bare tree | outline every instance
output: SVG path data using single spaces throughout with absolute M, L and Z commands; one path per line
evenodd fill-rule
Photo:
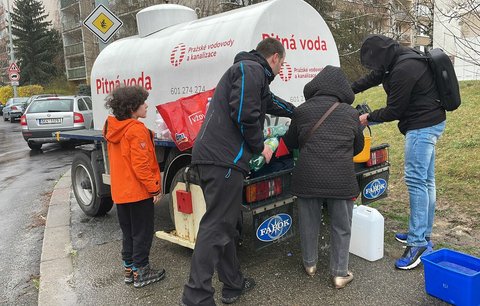
M 438 23 L 439 27 L 443 27 L 446 34 L 452 38 L 456 49 L 456 57 L 472 65 L 480 66 L 480 0 L 458 0 L 441 3 L 435 8 L 436 16 L 435 21 Z

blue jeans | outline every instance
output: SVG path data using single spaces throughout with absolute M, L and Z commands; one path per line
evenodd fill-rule
M 435 210 L 436 200 L 435 173 L 435 146 L 437 141 L 442 134 L 445 128 L 446 122 L 444 121 L 436 125 L 429 127 L 415 130 L 411 130 L 406 133 L 405 150 L 405 181 L 409 192 L 410 208 L 409 229 L 407 241 L 407 246 L 427 246 L 426 238 L 431 236 Z

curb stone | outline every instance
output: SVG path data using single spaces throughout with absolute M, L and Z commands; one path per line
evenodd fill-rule
M 42 306 L 61 305 L 73 305 L 78 301 L 72 288 L 69 284 L 72 277 L 73 269 L 73 264 L 70 252 L 71 248 L 70 223 L 70 206 L 71 180 L 70 171 L 68 170 L 55 185 L 49 204 L 42 248 L 40 267 L 40 282 L 38 298 L 38 305 Z

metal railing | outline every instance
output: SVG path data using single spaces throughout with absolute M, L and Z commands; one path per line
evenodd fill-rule
M 76 67 L 78 68 L 68 69 L 67 70 L 68 79 L 77 79 L 86 78 L 86 68 L 84 67 Z
M 68 56 L 72 55 L 79 54 L 83 53 L 84 49 L 83 48 L 83 44 L 81 41 L 80 43 L 72 44 L 74 45 L 65 46 L 65 55 Z
M 66 22 L 62 23 L 63 27 L 63 31 L 67 31 L 73 29 L 81 27 L 81 22 L 79 21 L 68 21 L 70 22 Z

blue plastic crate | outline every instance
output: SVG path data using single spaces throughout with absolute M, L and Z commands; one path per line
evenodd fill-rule
M 480 259 L 473 256 L 447 249 L 441 249 L 422 257 L 421 259 L 424 265 L 425 285 L 425 291 L 429 294 L 454 305 L 480 306 Z

